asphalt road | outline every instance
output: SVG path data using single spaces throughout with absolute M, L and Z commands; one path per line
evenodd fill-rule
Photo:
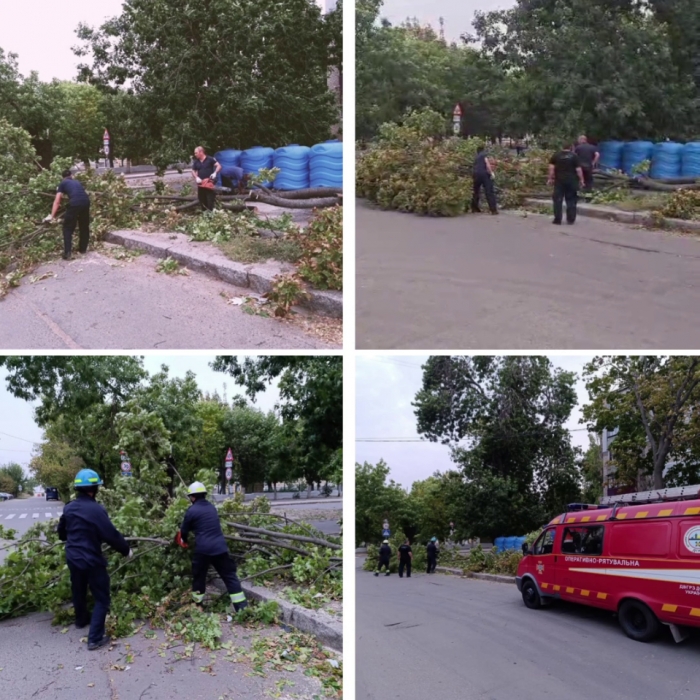
M 42 266 L 0 301 L 0 349 L 140 349 L 297 349 L 304 350 L 330 347 L 288 323 L 245 313 L 241 307 L 229 305 L 223 296 L 245 296 L 250 292 L 194 272 L 187 276 L 156 273 L 157 259 L 144 255 L 128 262 L 120 262 L 101 252 L 89 252 L 84 258 L 80 257 L 68 262 L 60 261 Z M 45 273 L 54 273 L 58 276 L 31 282 Z
M 359 201 L 356 216 L 356 346 L 361 349 L 687 349 L 700 347 L 700 327 L 697 323 L 697 310 L 700 306 L 700 241 L 696 238 L 646 230 L 581 216 L 574 226 L 553 226 L 548 216 L 505 212 L 494 218 L 488 214 L 446 218 L 428 218 L 395 212 L 385 212 Z
M 699 634 L 677 646 L 666 631 L 655 643 L 643 644 L 628 639 L 610 614 L 581 606 L 562 604 L 538 611 L 525 609 L 515 585 L 465 579 L 443 575 L 414 574 L 410 579 L 380 576 L 358 570 L 356 580 L 356 700 L 390 700 L 394 698 L 438 698 L 442 700 L 562 700 L 589 700 L 594 697 L 609 700 L 699 700 L 700 692 L 698 682 Z

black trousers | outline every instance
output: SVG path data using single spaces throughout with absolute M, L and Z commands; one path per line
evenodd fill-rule
M 407 577 L 411 577 L 411 569 L 412 563 L 410 559 L 406 561 L 400 560 L 398 569 L 399 577 L 403 577 L 404 567 L 405 567 Z
M 578 188 L 576 183 L 570 182 L 555 182 L 554 186 L 553 197 L 554 221 L 561 224 L 562 218 L 564 200 L 566 203 L 566 216 L 568 223 L 572 224 L 576 221 L 577 210 Z
M 593 182 L 593 170 L 592 166 L 590 167 L 582 167 L 582 171 L 584 182 L 584 187 L 585 191 L 589 192 L 592 190 Z
M 437 557 L 433 556 L 434 557 L 428 556 L 427 563 L 427 573 L 431 573 L 435 571 L 437 563 Z
M 206 589 L 206 579 L 209 567 L 212 566 L 216 571 L 225 584 L 229 594 L 238 594 L 242 592 L 241 582 L 238 578 L 236 566 L 230 555 L 227 552 L 222 554 L 211 556 L 195 553 L 192 557 L 192 572 L 193 578 L 192 589 L 194 593 L 204 594 Z
M 216 193 L 213 189 L 202 187 L 198 187 L 198 199 L 201 206 L 203 210 L 213 211 L 215 203 Z
M 88 636 L 88 643 L 96 643 L 102 640 L 105 633 L 105 622 L 110 606 L 110 580 L 106 567 L 98 566 L 85 569 L 79 567 L 67 561 L 71 577 L 72 595 L 76 624 L 81 626 L 90 621 L 90 628 Z M 87 609 L 87 593 L 89 587 L 95 602 L 91 618 Z
M 492 176 L 487 174 L 483 175 L 473 175 L 473 193 L 471 205 L 471 210 L 476 213 L 480 211 L 479 202 L 481 189 L 484 189 L 485 195 L 490 211 L 495 213 L 497 210 L 497 205 Z
M 381 572 L 381 571 L 384 567 L 388 573 L 390 570 L 390 561 L 391 560 L 387 559 L 380 558 L 378 562 L 378 566 L 377 567 L 376 572 Z
M 64 215 L 63 224 L 64 250 L 65 256 L 70 256 L 72 249 L 72 237 L 77 225 L 79 229 L 79 251 L 84 254 L 87 250 L 89 239 L 90 207 L 89 204 L 84 206 L 68 206 Z

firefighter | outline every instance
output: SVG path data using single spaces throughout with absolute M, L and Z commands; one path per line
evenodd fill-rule
M 386 576 L 390 576 L 390 565 L 391 549 L 388 540 L 385 539 L 382 544 L 379 550 L 378 565 L 374 573 L 375 576 L 378 576 L 382 568 L 386 568 Z
M 214 183 L 222 166 L 212 157 L 207 155 L 203 147 L 199 146 L 194 149 L 194 158 L 191 171 L 194 179 L 197 185 L 198 197 L 199 202 L 203 210 L 208 211 L 213 211 L 215 203 L 216 193 L 214 187 Z
M 578 156 L 573 152 L 571 144 L 566 144 L 561 151 L 554 154 L 550 160 L 548 184 L 553 187 L 553 203 L 554 215 L 553 224 L 558 225 L 562 224 L 563 202 L 566 201 L 567 224 L 575 224 L 577 209 L 578 188 L 585 186 L 582 168 Z
M 412 551 L 409 540 L 407 537 L 403 544 L 398 548 L 399 560 L 399 570 L 398 568 L 399 577 L 403 577 L 403 573 L 405 568 L 407 577 L 411 577 L 412 556 Z
M 476 156 L 473 165 L 473 193 L 471 205 L 471 211 L 474 213 L 480 213 L 479 201 L 481 188 L 483 187 L 490 212 L 494 215 L 498 213 L 495 193 L 494 188 L 494 165 L 491 159 L 489 158 L 484 146 L 480 145 L 477 149 Z
M 222 531 L 216 507 L 206 499 L 206 486 L 200 482 L 193 482 L 188 488 L 188 497 L 192 504 L 186 512 L 181 527 L 177 532 L 175 540 L 178 545 L 187 549 L 187 537 L 191 531 L 195 536 L 195 549 L 192 559 L 193 592 L 192 596 L 195 603 L 202 605 L 206 588 L 206 575 L 211 564 L 226 585 L 233 608 L 237 612 L 247 607 L 247 602 L 237 575 L 235 563 L 230 556 L 227 544 Z
M 58 537 L 65 542 L 66 559 L 70 574 L 76 627 L 80 629 L 90 624 L 88 639 L 88 650 L 95 650 L 110 642 L 110 638 L 105 634 L 105 620 L 110 607 L 110 580 L 107 570 L 107 562 L 102 553 L 102 542 L 106 543 L 125 556 L 132 557 L 133 553 L 122 534 L 118 532 L 110 520 L 104 507 L 94 499 L 103 482 L 97 473 L 90 469 L 81 469 L 74 479 L 76 498 L 65 506 L 58 525 Z M 88 587 L 92 593 L 95 603 L 91 618 L 88 613 L 86 600 Z
M 437 540 L 434 536 L 430 541 L 427 546 L 427 573 L 430 574 L 435 573 L 437 561 L 438 551 Z
M 67 196 L 69 201 L 63 219 L 63 229 L 64 247 L 63 260 L 71 260 L 73 234 L 77 225 L 79 229 L 79 252 L 84 255 L 87 251 L 89 240 L 90 208 L 90 198 L 82 184 L 78 181 L 73 179 L 71 169 L 66 169 L 62 174 L 63 179 L 58 186 L 54 200 L 51 214 L 44 219 L 45 224 L 55 220 L 63 195 Z

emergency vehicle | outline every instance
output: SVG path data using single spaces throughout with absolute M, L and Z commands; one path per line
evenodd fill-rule
M 644 642 L 652 640 L 659 632 L 661 624 L 669 626 L 676 643 L 687 637 L 689 627 L 700 627 L 700 485 L 605 497 L 600 505 L 570 504 L 566 512 L 550 521 L 531 548 L 523 545 L 524 556 L 519 565 L 516 582 L 524 603 L 530 610 L 545 607 L 559 599 L 606 609 L 617 614 L 621 627 L 630 638 Z

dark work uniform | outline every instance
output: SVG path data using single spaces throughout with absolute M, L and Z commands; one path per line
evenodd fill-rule
M 584 143 L 576 146 L 575 152 L 579 159 L 583 174 L 585 191 L 589 191 L 592 189 L 593 181 L 593 163 L 595 156 L 598 152 L 597 147 L 588 143 Z
M 378 565 L 375 573 L 381 572 L 382 568 L 386 568 L 386 573 L 389 574 L 390 569 L 390 565 L 391 549 L 390 545 L 382 544 L 379 550 Z
M 576 170 L 580 167 L 579 158 L 573 151 L 563 150 L 551 156 L 550 164 L 555 167 L 554 176 L 553 205 L 554 211 L 554 222 L 560 224 L 562 220 L 563 208 L 563 202 L 566 201 L 567 222 L 572 224 L 576 221 L 579 180 Z
M 206 575 L 211 564 L 224 582 L 236 610 L 246 606 L 245 596 L 238 578 L 234 561 L 230 557 L 228 547 L 222 531 L 218 513 L 214 505 L 202 497 L 193 503 L 187 511 L 180 529 L 182 540 L 186 541 L 188 534 L 193 531 L 195 538 L 195 549 L 192 557 L 193 593 L 196 599 L 200 596 L 199 603 L 206 590 Z
M 207 155 L 202 162 L 196 158 L 193 161 L 192 168 L 197 174 L 199 178 L 203 181 L 209 178 L 216 170 L 217 161 L 212 157 Z M 214 190 L 204 187 L 198 186 L 198 198 L 201 205 L 204 210 L 212 211 L 214 208 L 216 194 Z
M 72 246 L 72 237 L 77 224 L 79 231 L 79 252 L 84 254 L 87 250 L 89 239 L 90 207 L 90 199 L 82 184 L 72 178 L 63 178 L 56 191 L 67 196 L 69 201 L 63 220 L 64 253 L 66 257 L 71 256 Z
M 480 212 L 479 201 L 481 189 L 483 187 L 489 208 L 492 213 L 497 213 L 497 207 L 496 198 L 494 190 L 493 180 L 488 170 L 486 163 L 487 155 L 486 150 L 476 155 L 473 166 L 473 193 L 471 205 L 471 211 L 475 213 Z
M 398 549 L 399 557 L 399 577 L 403 577 L 404 567 L 406 571 L 407 577 L 411 577 L 411 565 L 412 567 L 411 554 L 412 550 L 410 545 L 406 544 L 402 544 Z
M 427 546 L 427 573 L 434 573 L 436 568 L 437 562 L 438 549 L 436 544 L 434 542 L 430 542 Z
M 222 185 L 235 190 L 238 186 L 245 187 L 248 178 L 243 169 L 237 166 L 222 166 L 220 173 L 222 181 Z
M 106 568 L 107 562 L 102 553 L 102 542 L 106 543 L 114 549 L 125 556 L 129 554 L 129 545 L 111 522 L 104 507 L 87 494 L 78 493 L 76 499 L 65 506 L 58 525 L 58 534 L 60 539 L 66 542 L 66 558 L 71 577 L 72 594 L 76 623 L 80 627 L 90 622 L 88 643 L 96 643 L 101 641 L 105 632 L 105 621 L 110 605 L 110 579 Z M 95 603 L 91 619 L 88 614 L 86 601 L 88 586 L 92 593 Z

